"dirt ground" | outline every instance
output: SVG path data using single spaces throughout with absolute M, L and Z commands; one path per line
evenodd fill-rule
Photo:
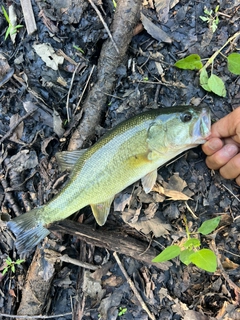
M 6 226 L 10 219 L 45 203 L 57 194 L 68 177 L 68 173 L 60 171 L 54 155 L 58 151 L 85 148 L 93 144 L 108 130 L 123 120 L 148 109 L 184 105 L 205 105 L 210 108 L 213 121 L 218 120 L 240 105 L 240 78 L 227 70 L 225 56 L 232 52 L 239 52 L 240 42 L 239 37 L 228 43 L 214 61 L 213 70 L 225 83 L 227 95 L 222 97 L 206 91 L 200 86 L 198 71 L 180 70 L 173 66 L 176 61 L 190 54 L 197 54 L 204 59 L 209 58 L 240 30 L 240 0 L 196 1 L 151 1 L 123 0 L 98 2 L 75 0 L 21 1 L 0 1 L 11 17 L 10 25 L 0 9 L 0 167 L 1 171 L 0 182 L 1 226 L 0 241 L 0 319 L 9 319 L 9 315 L 18 315 L 17 320 L 31 317 L 65 319 L 102 319 L 143 320 L 147 319 L 176 320 L 240 319 L 240 254 L 239 188 L 234 181 L 224 180 L 218 173 L 207 169 L 200 146 L 158 170 L 158 183 L 165 189 L 183 193 L 191 199 L 176 201 L 159 192 L 144 193 L 140 181 L 117 195 L 106 224 L 102 227 L 97 226 L 88 206 L 66 220 L 50 225 L 51 233 L 32 254 L 21 261 L 14 244 L 14 236 Z M 166 247 L 174 243 L 180 243 L 186 235 L 184 222 L 194 232 L 204 221 L 221 215 L 221 224 L 213 236 L 200 236 L 202 247 L 213 249 L 218 258 L 218 270 L 213 273 L 202 270 L 192 264 L 184 265 L 177 258 L 162 264 L 151 263 L 152 258 Z M 205 7 L 213 10 L 211 23 L 201 20 Z M 13 28 L 14 19 L 19 27 L 14 35 L 5 37 L 8 28 Z M 218 23 L 215 33 L 211 27 L 218 4 Z

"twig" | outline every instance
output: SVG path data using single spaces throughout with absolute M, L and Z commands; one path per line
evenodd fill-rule
M 213 239 L 212 239 L 210 247 L 214 252 L 217 258 L 218 264 L 219 270 L 220 268 L 220 273 L 224 278 L 226 280 L 230 287 L 240 294 L 240 287 L 235 284 L 230 278 L 229 276 L 225 271 L 220 260 L 219 256 L 219 252 L 216 246 L 215 240 Z
M 133 282 L 128 275 L 117 254 L 118 253 L 114 252 L 113 255 L 117 262 L 119 266 L 127 281 L 135 295 L 142 307 L 144 311 L 145 310 L 148 315 L 150 319 L 155 320 L 156 320 L 154 314 L 152 314 L 143 300 L 141 296 L 137 290 Z
M 214 60 L 218 55 L 230 42 L 234 40 L 239 36 L 240 36 L 240 31 L 236 33 L 233 36 L 228 39 L 224 45 L 211 56 L 206 63 L 202 68 L 200 71 L 200 73 L 202 69 L 206 69 L 208 66 L 212 64 Z
M 234 196 L 235 199 L 239 202 L 240 202 L 239 198 L 226 186 L 223 184 L 221 185 L 233 196 Z
M 36 110 L 36 109 L 29 111 L 27 114 L 20 118 L 10 130 L 1 138 L 0 143 L 1 144 L 2 144 L 4 140 L 8 138 L 13 134 L 15 129 L 17 128 L 20 123 L 33 114 Z
M 70 315 L 72 315 L 72 312 L 69 312 L 69 313 L 54 315 L 49 316 L 45 315 L 46 316 L 42 315 L 33 316 L 21 315 L 12 315 L 8 314 L 0 313 L 0 316 L 11 318 L 18 318 L 35 319 L 48 319 L 53 318 L 62 317 Z
M 65 262 L 73 264 L 84 268 L 92 270 L 96 270 L 99 269 L 99 266 L 95 266 L 86 262 L 83 262 L 79 260 L 70 258 L 67 254 L 64 254 L 64 255 L 60 257 L 60 260 Z
M 118 54 L 119 52 L 119 50 L 113 38 L 107 25 L 103 19 L 101 13 L 93 2 L 92 0 L 88 0 L 96 12 L 104 26 L 104 27 L 106 30 L 111 40 L 112 41 L 115 48 L 117 52 Z
M 66 107 L 67 114 L 67 118 L 68 122 L 70 122 L 69 109 L 69 103 L 70 95 L 72 88 L 74 79 L 79 66 L 80 66 L 80 63 L 78 63 L 73 73 L 70 85 L 67 96 Z
M 37 28 L 34 15 L 33 13 L 32 4 L 30 0 L 20 0 L 21 5 L 23 14 L 24 15 L 24 19 L 25 21 L 28 34 L 29 35 L 33 34 L 37 29 Z
M 95 67 L 95 65 L 93 65 L 88 78 L 83 90 L 79 100 L 75 109 L 76 110 L 78 110 L 80 104 L 82 100 L 83 96 L 85 92 L 91 77 L 94 69 Z

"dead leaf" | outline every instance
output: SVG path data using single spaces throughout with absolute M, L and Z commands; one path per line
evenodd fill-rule
M 23 103 L 23 106 L 26 111 L 26 112 L 30 112 L 34 110 L 35 110 L 34 114 L 32 116 L 36 121 L 40 122 L 40 121 L 44 123 L 46 125 L 52 128 L 53 128 L 53 116 L 39 107 L 38 107 L 33 103 L 31 101 L 27 101 Z
M 160 194 L 164 195 L 170 199 L 166 199 L 168 200 L 183 200 L 185 201 L 190 199 L 192 199 L 183 193 L 175 190 L 166 189 L 161 186 L 162 185 L 156 184 L 155 185 L 152 190 L 153 191 L 158 192 Z
M 59 136 L 57 137 L 62 137 L 65 131 L 62 127 L 62 120 L 58 112 L 54 109 L 53 110 L 53 128 L 54 132 Z
M 88 296 L 94 300 L 95 302 L 99 303 L 102 299 L 105 294 L 105 289 L 102 289 L 101 281 L 97 280 L 96 280 L 91 276 L 91 272 L 87 270 L 84 272 L 83 287 L 83 292 L 84 292 L 86 296 Z
M 228 258 L 226 257 L 224 261 L 222 263 L 222 267 L 223 265 L 224 269 L 230 270 L 229 269 L 233 270 L 231 269 L 237 269 L 239 266 L 239 264 L 237 264 L 232 261 Z
M 208 319 L 210 318 L 206 316 L 199 312 L 192 310 L 187 310 L 185 313 L 185 315 L 183 319 L 184 320 L 209 320 L 212 318 Z
M 154 0 L 154 2 L 156 10 L 159 20 L 162 24 L 165 24 L 168 20 L 169 9 L 174 7 L 179 1 L 180 0 Z
M 182 179 L 179 175 L 179 173 L 174 173 L 170 178 L 168 182 L 163 182 L 163 187 L 167 188 L 168 189 L 179 191 L 181 192 L 182 191 L 187 187 L 187 185 L 186 181 Z
M 54 139 L 56 144 L 57 140 L 56 137 L 51 136 L 45 139 L 41 142 L 41 151 L 43 154 L 48 156 L 49 155 L 47 151 L 47 149 L 50 143 L 51 143 Z
M 58 56 L 55 52 L 51 45 L 46 43 L 42 43 L 44 44 L 34 44 L 33 47 L 36 52 L 46 64 L 46 65 L 54 70 L 58 70 L 58 66 L 59 64 L 63 64 L 64 59 L 62 56 Z
M 126 211 L 122 212 L 122 218 L 124 221 L 126 223 L 137 230 L 142 232 L 147 235 L 151 232 L 153 233 L 155 237 L 159 237 L 163 235 L 168 234 L 172 229 L 170 224 L 167 224 L 162 221 L 157 215 L 153 218 L 148 220 L 140 220 L 132 222 L 132 218 L 134 214 L 134 210 L 129 210 L 128 212 Z
M 129 206 L 130 200 L 131 202 L 132 195 L 128 193 L 120 193 L 114 200 L 114 211 L 120 211 L 120 212 L 124 211 L 125 208 L 128 204 Z
M 24 123 L 22 121 L 16 128 L 13 133 L 11 137 L 11 140 L 18 142 L 19 142 L 20 138 L 21 139 L 23 132 L 24 127 Z M 18 122 L 21 117 L 20 118 L 19 114 L 15 114 L 11 116 L 10 121 L 10 128 L 13 128 L 17 122 Z
M 102 281 L 102 284 L 104 287 L 109 286 L 113 287 L 117 287 L 123 284 L 124 281 L 122 277 L 114 275 L 113 275 L 106 279 L 107 280 Z
M 1 54 L 0 55 L 0 87 L 2 86 L 9 81 L 14 73 L 14 69 L 10 67 L 6 58 Z
M 9 9 L 9 18 L 12 28 L 16 27 L 17 25 L 17 16 L 15 12 L 15 8 L 13 4 L 11 4 L 8 9 Z M 17 32 L 11 33 L 10 31 L 10 37 L 13 43 L 14 44 L 15 44 L 15 40 L 17 35 Z
M 31 169 L 37 166 L 38 164 L 38 160 L 36 152 L 33 149 L 32 151 L 26 150 L 22 150 L 10 158 L 10 162 L 12 166 L 12 169 L 17 172 L 21 172 L 27 169 Z
M 152 37 L 158 41 L 168 43 L 172 43 L 172 39 L 161 29 L 157 26 L 143 14 L 141 12 L 141 20 L 145 29 Z
M 146 216 L 147 219 L 152 219 L 154 216 L 159 206 L 157 203 L 150 203 L 147 209 L 144 210 L 144 212 Z

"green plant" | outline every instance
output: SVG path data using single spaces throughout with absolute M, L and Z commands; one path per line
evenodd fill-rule
M 198 267 L 209 272 L 215 272 L 217 268 L 217 259 L 215 254 L 212 250 L 204 248 L 205 249 L 199 249 L 201 243 L 199 239 L 197 238 L 190 237 L 190 233 L 187 225 L 187 221 L 185 221 L 186 226 L 187 240 L 178 245 L 172 245 L 166 248 L 157 256 L 151 261 L 156 262 L 163 262 L 174 258 L 179 256 L 180 261 L 186 265 L 188 265 L 191 263 L 195 264 Z M 212 231 L 216 229 L 222 217 L 217 217 L 215 218 L 204 221 L 200 227 L 195 234 L 199 233 L 203 235 L 209 235 Z
M 84 54 L 84 50 L 79 47 L 75 45 L 73 45 L 73 49 L 74 48 L 83 54 Z
M 16 265 L 20 265 L 21 263 L 25 261 L 26 260 L 17 259 L 19 260 L 14 261 L 9 257 L 7 257 L 5 261 L 6 266 L 5 267 L 3 270 L 2 275 L 6 274 L 10 269 L 14 274 L 15 272 L 15 267 Z
M 213 10 L 208 10 L 205 6 L 204 10 L 205 16 L 199 16 L 201 20 L 207 22 L 209 26 L 213 33 L 216 31 L 219 21 L 218 13 L 219 7 L 219 5 L 218 4 L 213 13 Z
M 214 61 L 219 54 L 223 55 L 221 51 L 231 42 L 235 40 L 240 34 L 240 30 L 227 40 L 225 44 L 210 57 L 204 65 L 203 65 L 201 57 L 197 54 L 192 54 L 184 58 L 177 61 L 174 66 L 181 69 L 192 70 L 199 70 L 200 76 L 200 84 L 203 89 L 209 92 L 213 92 L 219 96 L 226 97 L 226 90 L 225 85 L 222 79 L 218 76 L 213 73 L 213 67 Z M 240 53 L 234 52 L 225 57 L 227 61 L 227 67 L 230 72 L 236 75 L 240 75 Z M 211 64 L 211 73 L 209 77 L 207 69 Z
M 119 307 L 119 311 L 118 316 L 122 316 L 123 315 L 127 312 L 127 308 Z
M 22 25 L 18 25 L 14 26 L 11 22 L 7 12 L 6 11 L 4 7 L 5 6 L 2 6 L 2 10 L 5 18 L 8 23 L 9 26 L 8 26 L 5 36 L 4 40 L 6 40 L 9 34 L 10 36 L 12 35 L 16 33 L 17 33 L 17 29 L 21 28 L 22 27 L 24 26 Z

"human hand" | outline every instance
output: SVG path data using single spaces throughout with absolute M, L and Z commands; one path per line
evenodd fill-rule
M 240 185 L 240 122 L 240 107 L 239 107 L 229 114 L 212 125 L 211 130 L 211 134 L 206 143 L 202 147 L 203 152 L 207 155 L 206 162 L 207 166 L 211 169 L 218 170 L 223 177 L 227 179 L 236 179 L 236 183 Z

